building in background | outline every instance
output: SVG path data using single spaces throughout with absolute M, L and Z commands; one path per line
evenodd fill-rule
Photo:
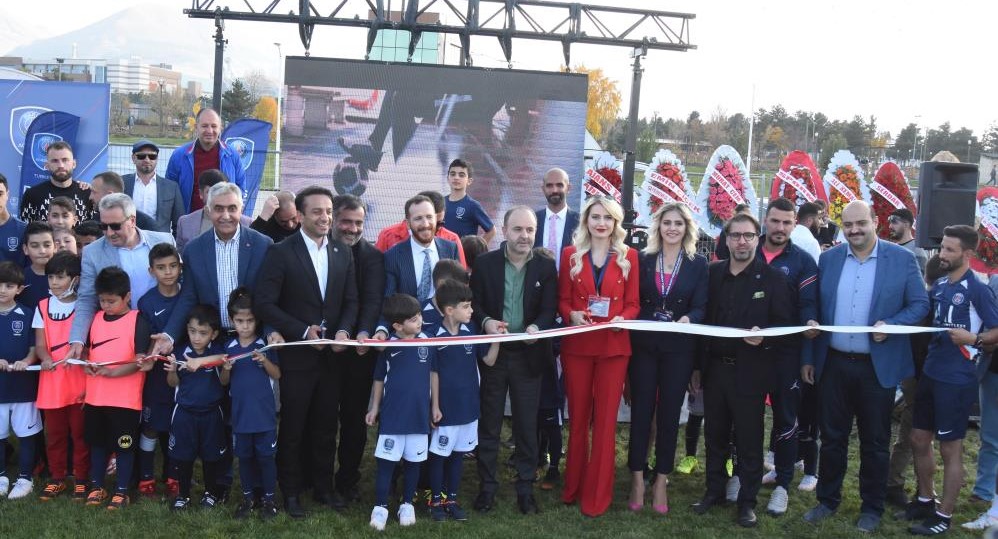
M 101 59 L 58 58 L 46 59 L 34 59 L 18 57 L 0 57 L 0 66 L 6 67 L 34 75 L 44 80 L 57 81 L 102 83 L 107 82 L 107 68 L 106 61 Z

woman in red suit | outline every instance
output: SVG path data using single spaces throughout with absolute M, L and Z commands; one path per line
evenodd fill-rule
M 604 330 L 564 337 L 560 346 L 570 420 L 570 431 L 562 501 L 568 504 L 579 502 L 582 513 L 588 516 L 600 516 L 611 504 L 614 486 L 616 421 L 631 351 L 629 336 L 627 330 Z M 592 197 L 583 207 L 579 226 L 573 236 L 573 244 L 562 250 L 559 279 L 559 310 L 563 320 L 574 326 L 636 318 L 639 312 L 639 286 L 638 253 L 624 244 L 625 232 L 622 227 L 623 213 L 619 204 L 607 197 Z M 592 442 L 590 447 L 590 425 L 592 425 Z

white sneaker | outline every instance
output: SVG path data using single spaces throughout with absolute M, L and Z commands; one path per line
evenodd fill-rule
M 416 520 L 414 506 L 408 503 L 404 503 L 399 506 L 398 515 L 399 521 L 401 526 L 410 526 L 415 524 Z
M 772 492 L 767 508 L 767 512 L 772 515 L 777 516 L 785 514 L 788 507 L 788 494 L 785 488 L 778 486 Z
M 8 499 L 17 499 L 25 497 L 31 494 L 33 490 L 33 484 L 32 480 L 24 478 L 19 478 L 14 484 L 8 495 Z
M 817 476 L 811 475 L 805 475 L 802 479 L 798 487 L 799 490 L 804 491 L 811 492 L 815 490 L 818 480 Z
M 369 526 L 378 531 L 384 531 L 386 526 L 389 514 L 387 508 L 379 506 L 375 506 L 372 511 Z
M 804 469 L 804 460 L 800 460 L 795 463 L 795 469 L 802 472 Z
M 726 487 L 726 497 L 727 501 L 732 502 L 737 502 L 738 496 L 740 489 L 740 481 L 739 476 L 735 475 L 728 480 Z
M 775 469 L 775 453 L 772 451 L 767 451 L 767 452 L 764 458 L 764 466 L 765 470 L 770 471 Z
M 984 512 L 974 521 L 963 523 L 960 527 L 970 530 L 985 530 L 994 526 L 998 526 L 998 518 L 991 516 L 988 512 Z
M 0 498 L 5 497 L 9 490 L 10 485 L 8 477 L 0 475 Z
M 762 484 L 772 484 L 776 483 L 777 476 L 777 472 L 774 470 L 769 470 L 762 478 Z

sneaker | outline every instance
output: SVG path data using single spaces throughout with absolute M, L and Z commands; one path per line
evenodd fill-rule
M 42 493 L 38 498 L 42 501 L 50 501 L 54 499 L 67 489 L 65 481 L 49 481 L 46 485 Z
M 467 514 L 456 501 L 449 501 L 444 504 L 446 509 L 447 513 L 452 520 L 463 522 L 468 520 Z
M 87 500 L 87 486 L 83 483 L 77 483 L 74 487 L 72 497 L 72 501 L 77 502 L 82 502 Z
M 560 480 L 560 473 L 557 467 L 549 467 L 546 472 L 540 486 L 541 490 L 549 491 L 554 490 L 557 484 Z
M 446 508 L 442 502 L 437 502 L 430 505 L 430 513 L 431 519 L 435 522 L 443 522 L 448 520 L 448 514 Z
M 815 491 L 818 480 L 817 476 L 811 475 L 804 475 L 799 484 L 798 489 L 802 491 L 810 492 Z
M 764 458 L 764 467 L 766 471 L 771 471 L 775 469 L 775 453 L 772 451 L 767 451 Z
M 794 466 L 797 472 L 798 471 L 803 472 L 804 468 L 804 461 L 802 460 L 798 460 L 795 464 Z
M 179 494 L 179 481 L 169 477 L 166 481 L 166 495 L 169 499 L 176 498 Z
M 413 505 L 409 503 L 404 503 L 400 505 L 397 515 L 401 526 L 409 526 L 414 525 L 416 521 L 415 514 L 415 510 Z
M 102 488 L 98 487 L 91 490 L 87 496 L 86 501 L 86 505 L 91 506 L 103 505 L 108 498 L 108 494 L 106 490 Z
M 270 520 L 276 517 L 278 513 L 277 507 L 274 501 L 272 499 L 268 500 L 265 500 L 261 503 L 259 512 L 262 520 Z
M 388 508 L 380 506 L 375 506 L 372 511 L 369 523 L 370 527 L 378 531 L 384 531 L 388 520 Z
M 777 474 L 775 470 L 771 470 L 764 474 L 762 478 L 762 484 L 775 484 L 777 479 Z
M 909 532 L 915 535 L 938 535 L 947 532 L 951 525 L 951 518 L 941 517 L 938 513 L 934 512 L 929 517 L 922 522 L 911 526 Z
M 31 494 L 33 490 L 33 483 L 31 479 L 23 478 L 19 478 L 14 484 L 7 495 L 8 499 L 18 499 L 23 498 Z
M 740 480 L 738 476 L 732 476 L 728 481 L 726 487 L 726 493 L 725 497 L 727 501 L 732 502 L 737 502 L 738 496 L 740 489 Z
M 820 503 L 806 512 L 803 516 L 804 520 L 812 524 L 816 524 L 830 517 L 836 513 L 836 510 L 830 508 Z
M 189 497 L 178 496 L 174 500 L 170 507 L 170 512 L 177 512 L 184 511 L 188 510 L 191 504 L 191 501 Z
M 208 492 L 205 492 L 202 497 L 199 505 L 203 508 L 208 509 L 212 509 L 219 505 L 219 500 L 215 496 Z
M 129 505 L 129 497 L 123 493 L 115 493 L 111 500 L 107 506 L 107 510 L 119 510 Z
M 138 491 L 141 496 L 148 497 L 154 497 L 156 493 L 155 492 L 155 487 L 156 483 L 154 479 L 149 479 L 140 481 L 138 487 Z
M 976 520 L 964 523 L 960 526 L 965 529 L 982 531 L 995 526 L 998 526 L 998 519 L 990 515 L 988 511 L 980 515 Z
M 734 464 L 733 460 L 729 458 L 729 459 L 726 460 L 725 467 L 727 474 L 729 477 L 733 477 L 734 473 Z
M 243 500 L 237 507 L 234 514 L 234 518 L 241 520 L 248 518 L 251 514 L 254 508 L 255 508 L 255 504 L 252 498 L 244 498 Z
M 3 475 L 0 475 L 0 498 L 5 497 L 8 493 L 10 485 L 9 482 L 9 478 Z M 0 455 L 0 458 L 5 458 L 5 456 Z
M 691 455 L 683 457 L 679 463 L 676 467 L 677 471 L 684 474 L 690 474 L 699 467 L 699 463 L 696 457 Z
M 909 521 L 920 521 L 925 520 L 935 514 L 935 500 L 930 500 L 925 502 L 919 501 L 917 497 L 909 502 L 903 511 L 899 511 L 894 515 L 897 519 Z
M 779 516 L 785 514 L 788 508 L 788 494 L 785 488 L 781 486 L 777 486 L 772 493 L 767 507 L 767 511 L 770 515 Z

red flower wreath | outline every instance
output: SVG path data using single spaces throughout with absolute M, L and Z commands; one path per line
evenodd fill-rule
M 679 167 L 671 163 L 665 162 L 659 164 L 654 171 L 673 182 L 681 191 L 685 192 L 685 181 Z M 651 195 L 650 199 L 651 203 L 651 212 L 654 213 L 666 202 L 657 196 Z
M 874 183 L 879 183 L 900 199 L 904 206 L 917 215 L 916 207 L 906 180 L 897 165 L 890 166 L 886 163 L 878 169 L 874 179 Z M 897 208 L 889 201 L 874 190 L 870 188 L 873 209 L 878 219 L 877 233 L 880 238 L 889 239 L 890 232 L 888 218 Z
M 708 202 L 711 223 L 719 227 L 733 216 L 736 203 L 724 188 L 720 186 L 715 178 L 710 178 Z M 722 157 L 715 168 L 730 184 L 734 190 L 743 196 L 745 191 L 741 174 L 738 169 L 729 158 Z

